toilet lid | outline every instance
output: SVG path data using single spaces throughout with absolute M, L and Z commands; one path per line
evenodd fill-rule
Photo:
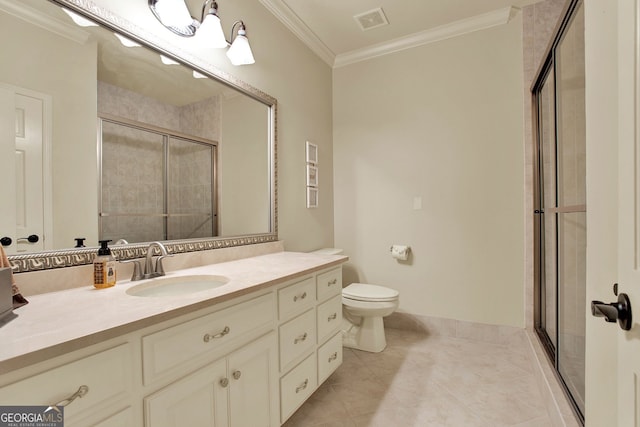
M 392 301 L 397 299 L 399 295 L 398 291 L 385 287 L 376 285 L 357 283 L 353 283 L 342 289 L 342 295 L 346 298 L 363 301 Z

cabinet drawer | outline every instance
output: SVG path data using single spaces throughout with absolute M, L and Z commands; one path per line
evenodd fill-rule
M 127 407 L 127 408 L 93 425 L 92 427 L 133 427 L 135 426 L 133 410 L 131 407 Z
M 132 368 L 133 360 L 132 351 L 128 343 L 118 346 L 52 369 L 4 387 L 0 388 L 0 401 L 4 405 L 52 405 L 70 398 L 83 386 L 87 387 L 86 394 L 73 400 L 64 408 L 65 425 L 73 425 L 74 421 L 112 408 L 119 402 L 130 400 L 129 394 L 132 389 L 132 381 L 133 375 Z
M 301 312 L 314 305 L 315 301 L 315 283 L 312 277 L 281 289 L 278 292 L 279 313 L 281 321 Z
M 317 318 L 318 344 L 322 343 L 326 338 L 334 332 L 337 331 L 342 322 L 342 302 L 341 295 L 338 295 L 319 305 L 317 309 Z
M 189 362 L 193 359 L 207 354 L 210 358 L 217 356 L 230 349 L 228 345 L 239 343 L 242 338 L 247 339 L 258 328 L 271 323 L 275 320 L 275 302 L 273 294 L 270 293 L 256 298 L 146 336 L 142 338 L 143 358 L 143 375 L 145 386 L 162 376 L 170 373 L 177 374 L 193 369 Z
M 318 301 L 323 301 L 331 296 L 340 294 L 342 290 L 342 268 L 340 267 L 324 273 L 322 273 L 317 275 L 317 295 Z
M 321 383 L 325 381 L 342 363 L 342 353 L 343 349 L 342 340 L 342 333 L 338 332 L 328 341 L 318 349 L 318 382 Z
M 317 386 L 316 363 L 316 357 L 314 352 L 290 372 L 282 378 L 280 382 L 281 398 L 281 420 L 283 424 L 293 413 L 315 390 Z
M 306 352 L 314 348 L 316 343 L 316 330 L 315 319 L 316 321 L 315 311 L 312 309 L 280 326 L 279 336 L 280 364 L 281 370 L 301 356 Z

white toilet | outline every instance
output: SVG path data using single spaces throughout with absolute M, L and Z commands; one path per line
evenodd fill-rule
M 353 283 L 342 289 L 343 319 L 342 333 L 343 337 L 343 346 L 370 352 L 381 352 L 386 346 L 383 317 L 390 315 L 397 309 L 399 302 L 399 292 L 382 286 L 358 283 Z M 341 254 L 343 249 L 331 248 L 324 248 L 313 252 L 318 254 L 331 255 Z
M 397 309 L 399 302 L 399 292 L 389 288 L 376 285 L 357 283 L 353 283 L 342 289 L 343 315 L 343 346 L 370 352 L 381 352 L 386 346 L 383 317 L 390 315 Z

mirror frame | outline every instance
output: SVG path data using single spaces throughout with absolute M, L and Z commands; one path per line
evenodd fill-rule
M 99 24 L 107 29 L 121 34 L 160 54 L 167 56 L 183 65 L 220 82 L 266 105 L 269 109 L 269 159 L 269 187 L 270 207 L 269 218 L 270 232 L 235 236 L 163 241 L 169 253 L 177 254 L 278 241 L 277 216 L 277 100 L 269 95 L 208 63 L 181 48 L 162 40 L 150 42 L 157 39 L 151 33 L 106 9 L 98 6 L 89 0 L 45 0 L 71 10 Z M 96 253 L 97 247 L 78 249 L 67 249 L 8 256 L 14 273 L 35 271 L 91 264 Z M 145 256 L 148 244 L 137 244 L 117 245 L 112 247 L 113 254 L 119 260 L 141 258 Z

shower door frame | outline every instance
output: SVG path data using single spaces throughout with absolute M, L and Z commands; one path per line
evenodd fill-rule
M 543 203 L 544 191 L 542 136 L 540 132 L 541 114 L 540 94 L 552 72 L 553 86 L 554 118 L 553 127 L 554 147 L 556 151 L 554 169 L 556 196 L 557 202 L 559 185 L 558 180 L 558 108 L 557 65 L 556 50 L 562 41 L 579 7 L 583 5 L 583 0 L 569 0 L 562 14 L 562 18 L 554 32 L 555 36 L 548 47 L 531 89 L 531 98 L 533 119 L 532 124 L 534 149 L 533 164 L 534 173 L 533 182 L 533 191 L 534 271 L 534 291 L 533 298 L 534 308 L 533 313 L 534 329 L 554 368 L 554 372 L 566 395 L 577 418 L 583 426 L 585 422 L 584 413 L 580 409 L 565 380 L 559 371 L 559 354 L 557 350 L 559 331 L 559 295 L 561 263 L 558 244 L 559 238 L 559 213 L 579 212 L 574 210 L 567 211 L 556 204 L 555 208 L 545 211 Z M 545 291 L 545 278 L 547 274 L 545 263 L 545 214 L 556 214 L 555 229 L 555 289 L 556 293 L 555 302 L 555 328 L 556 340 L 554 344 L 543 325 L 546 310 Z M 583 210 L 586 214 L 586 205 Z
M 212 237 L 219 237 L 218 211 L 219 207 L 218 152 L 218 142 L 197 136 L 181 133 L 174 130 L 132 120 L 109 114 L 103 113 L 98 116 L 98 131 L 97 146 L 98 156 L 98 229 L 99 239 L 103 239 L 103 218 L 110 215 L 103 211 L 103 158 L 102 151 L 103 135 L 102 124 L 106 122 L 159 135 L 162 139 L 163 149 L 163 180 L 164 202 L 163 214 L 154 215 L 163 217 L 163 236 L 155 240 L 176 240 L 167 238 L 169 231 L 169 217 L 184 216 L 180 214 L 172 214 L 168 211 L 169 185 L 167 171 L 169 167 L 169 143 L 173 139 L 211 147 L 211 164 L 212 168 L 211 181 L 211 205 Z M 149 216 L 144 213 L 138 216 Z

